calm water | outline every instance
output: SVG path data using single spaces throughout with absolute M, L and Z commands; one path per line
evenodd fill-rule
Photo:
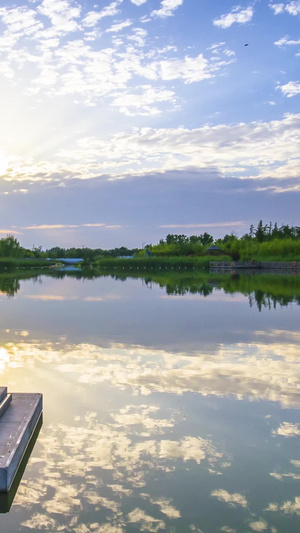
M 44 396 L 44 418 L 43 425 L 9 512 L 0 516 L 0 531 L 11 533 L 33 531 L 89 533 L 154 532 L 243 533 L 262 532 L 295 533 L 300 531 L 300 424 L 299 415 L 300 395 L 299 364 L 300 278 L 219 278 L 191 279 L 187 276 L 169 278 L 162 276 L 158 279 L 100 277 L 95 279 L 58 278 L 45 276 L 35 279 L 16 280 L 1 276 L 0 385 L 7 386 L 10 392 L 42 392 Z

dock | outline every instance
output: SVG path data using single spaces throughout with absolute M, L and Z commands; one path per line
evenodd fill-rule
M 17 393 L 7 394 L 7 387 L 0 387 L 0 492 L 8 492 L 12 486 L 28 447 L 37 427 L 40 423 L 42 415 L 42 394 L 36 393 Z
M 210 261 L 210 270 L 219 272 L 226 271 L 235 271 L 239 270 L 244 271 L 255 271 L 255 270 L 263 272 L 270 271 L 275 271 L 283 273 L 281 274 L 292 272 L 300 272 L 300 261 L 233 261 L 229 262 L 219 261 Z

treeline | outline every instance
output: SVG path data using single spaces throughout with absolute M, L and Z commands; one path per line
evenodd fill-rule
M 44 256 L 55 259 L 58 258 L 81 258 L 85 260 L 93 260 L 97 258 L 106 257 L 132 257 L 138 253 L 138 248 L 129 249 L 123 245 L 122 247 L 105 250 L 101 249 L 102 248 L 93 249 L 85 247 L 79 248 L 70 248 L 66 249 L 59 247 L 54 247 L 50 249 L 43 252 Z
M 300 259 L 300 226 L 291 226 L 283 224 L 279 227 L 276 222 L 273 226 L 272 222 L 266 225 L 260 220 L 256 228 L 251 224 L 249 232 L 239 238 L 233 234 L 229 235 L 225 235 L 224 239 L 219 239 L 216 244 L 221 248 L 223 252 L 229 255 L 235 260 L 249 260 L 253 259 L 262 261 L 270 259 L 275 260 L 289 260 Z
M 170 234 L 167 235 L 165 240 L 161 239 L 157 245 L 147 245 L 146 248 L 149 252 L 157 256 L 174 256 L 203 255 L 206 249 L 214 242 L 214 237 L 205 232 L 204 234 L 198 235 L 193 235 L 189 237 L 184 235 Z
M 22 247 L 16 238 L 12 235 L 7 235 L 7 237 L 0 239 L 0 257 L 22 259 L 22 258 L 29 259 L 43 259 L 48 258 L 52 259 L 67 258 L 74 258 L 93 259 L 101 257 L 124 257 L 133 256 L 138 253 L 138 248 L 129 249 L 123 246 L 122 247 L 106 250 L 100 249 L 102 248 L 93 249 L 85 247 L 75 247 L 69 248 L 55 247 L 43 251 L 41 246 L 37 247 L 33 246 L 32 250 Z
M 99 248 L 93 249 L 85 247 L 62 248 L 57 246 L 47 250 L 43 251 L 41 246 L 34 247 L 30 250 L 22 247 L 14 236 L 10 235 L 0 239 L 0 258 L 53 259 L 66 258 L 82 258 L 87 263 L 96 261 L 102 258 L 133 257 L 148 257 L 152 255 L 158 257 L 168 257 L 205 256 L 209 254 L 208 249 L 214 242 L 219 249 L 215 254 L 226 255 L 235 260 L 300 260 L 300 227 L 283 224 L 279 227 L 277 223 L 264 224 L 261 219 L 256 228 L 252 224 L 248 233 L 238 238 L 234 233 L 226 235 L 222 238 L 215 241 L 213 236 L 206 232 L 202 234 L 189 236 L 179 234 L 168 234 L 165 239 L 161 239 L 158 244 L 148 244 L 141 251 L 137 248 L 130 249 L 124 246 L 106 250 Z
M 188 237 L 184 235 L 169 234 L 166 238 L 155 245 L 148 245 L 147 250 L 151 253 L 158 256 L 182 256 L 187 255 L 196 256 L 205 255 L 210 246 L 213 242 L 221 249 L 218 253 L 228 255 L 235 260 L 266 260 L 270 259 L 277 260 L 289 260 L 300 259 L 300 226 L 291 226 L 283 224 L 279 227 L 276 222 L 273 226 L 272 222 L 265 224 L 260 220 L 256 228 L 251 224 L 249 232 L 238 238 L 234 233 L 225 235 L 224 237 L 214 241 L 213 236 L 207 233 L 202 234 L 198 236 L 194 235 Z

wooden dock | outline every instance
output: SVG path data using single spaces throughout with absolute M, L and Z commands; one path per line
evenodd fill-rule
M 8 492 L 12 485 L 28 446 L 42 415 L 42 394 L 27 393 L 19 393 L 7 394 L 7 387 L 0 387 L 0 491 Z

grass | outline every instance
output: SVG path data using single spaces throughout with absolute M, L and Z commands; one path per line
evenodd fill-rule
M 51 262 L 43 259 L 11 258 L 3 258 L 3 256 L 0 260 L 0 271 L 20 269 L 43 268 L 50 268 Z
M 119 258 L 104 258 L 98 259 L 94 265 L 99 271 L 108 270 L 126 270 L 124 271 L 133 270 L 161 270 L 163 269 L 168 270 L 173 269 L 177 270 L 198 269 L 209 269 L 209 263 L 214 260 L 220 260 L 220 258 L 208 256 L 203 256 L 201 257 L 164 257 L 134 258 L 123 259 Z M 222 260 L 227 261 L 231 261 L 230 256 L 222 256 Z

